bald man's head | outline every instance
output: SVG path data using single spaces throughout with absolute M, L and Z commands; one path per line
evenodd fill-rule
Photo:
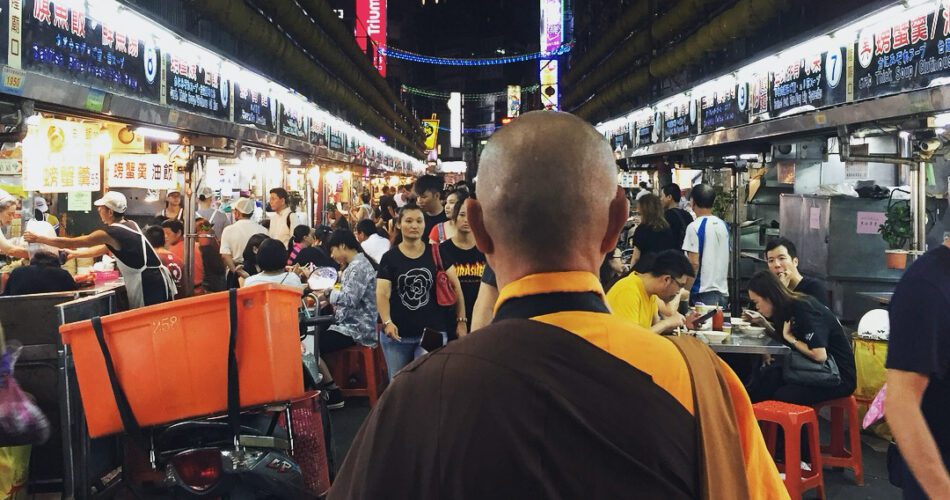
M 607 141 L 591 125 L 570 114 L 546 111 L 537 111 L 523 115 L 494 134 L 484 149 L 478 170 L 478 196 L 482 211 L 484 228 L 491 240 L 494 252 L 513 252 L 518 256 L 550 262 L 552 268 L 568 254 L 582 254 L 595 260 L 602 257 L 601 244 L 607 234 L 612 203 L 618 201 L 617 169 L 613 153 Z

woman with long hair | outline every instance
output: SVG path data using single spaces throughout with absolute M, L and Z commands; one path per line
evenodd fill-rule
M 430 232 L 428 236 L 430 242 L 440 244 L 451 239 L 455 236 L 457 229 L 455 220 L 457 216 L 458 209 L 464 204 L 464 200 L 469 197 L 468 189 L 453 189 L 446 194 L 444 206 L 444 210 L 447 220 L 436 225 Z
M 269 238 L 267 234 L 255 234 L 249 238 L 243 252 L 243 269 L 249 276 L 257 274 L 260 272 L 257 259 L 258 250 L 262 243 Z
M 376 300 L 384 335 L 380 340 L 391 378 L 416 357 L 424 352 L 420 346 L 425 330 L 442 333 L 444 340 L 450 327 L 460 338 L 467 334 L 467 319 L 464 296 L 454 266 L 445 267 L 445 272 L 457 298 L 455 306 L 455 323 L 448 326 L 436 298 L 436 277 L 438 271 L 431 246 L 423 239 L 425 223 L 423 212 L 417 205 L 409 204 L 400 209 L 398 221 L 402 236 L 402 242 L 392 248 L 385 254 L 380 262 L 376 288 Z
M 665 218 L 662 203 L 657 195 L 646 194 L 638 198 L 637 205 L 641 221 L 634 231 L 632 241 L 634 249 L 631 259 L 632 264 L 638 262 L 644 255 L 672 249 L 677 250 L 678 244 L 669 224 Z
M 309 226 L 303 225 L 299 225 L 294 228 L 291 240 L 288 243 L 288 265 L 292 265 L 302 249 L 312 246 L 313 242 L 313 231 Z
M 749 297 L 758 311 L 744 311 L 744 317 L 756 324 L 766 327 L 771 337 L 793 349 L 790 356 L 800 356 L 816 364 L 823 364 L 830 356 L 837 366 L 840 376 L 840 382 L 833 386 L 805 385 L 786 381 L 783 372 L 778 365 L 768 365 L 758 373 L 749 388 L 749 393 L 753 402 L 770 399 L 803 405 L 810 405 L 851 395 L 856 388 L 856 373 L 854 357 L 849 340 L 839 322 L 832 312 L 812 297 L 791 291 L 774 275 L 767 271 L 760 271 L 751 278 L 748 284 Z M 787 356 L 784 362 L 790 362 Z
M 467 216 L 468 212 L 464 202 L 468 199 L 467 191 L 458 190 L 449 196 L 455 198 L 453 208 L 449 214 L 450 220 L 455 229 L 455 234 L 437 247 L 445 266 L 453 266 L 459 279 L 465 300 L 466 316 L 469 320 L 468 324 L 470 329 L 474 306 L 487 262 L 486 256 L 476 247 L 475 239 L 468 222 Z M 454 311 L 450 310 L 449 320 L 453 318 Z
M 624 268 L 622 258 L 622 252 L 618 247 L 608 253 L 605 257 L 600 268 L 600 281 L 605 293 L 609 291 L 612 286 L 624 275 Z

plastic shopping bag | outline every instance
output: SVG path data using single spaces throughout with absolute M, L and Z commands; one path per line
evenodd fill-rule
M 27 492 L 26 487 L 28 479 L 29 463 L 32 446 L 0 447 L 0 500 L 19 500 L 27 498 Z
M 32 399 L 21 389 L 13 376 L 14 365 L 22 347 L 18 344 L 11 342 L 7 344 L 7 350 L 0 359 L 0 447 L 43 444 L 48 440 L 50 433 L 49 421 Z
M 884 418 L 884 406 L 886 398 L 886 391 L 887 387 L 885 383 L 869 406 L 862 423 L 862 427 L 866 429 L 882 418 Z

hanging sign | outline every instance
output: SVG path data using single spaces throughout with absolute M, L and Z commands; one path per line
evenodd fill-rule
M 12 159 L 6 158 L 4 159 L 0 159 L 0 175 L 4 175 L 13 176 L 22 174 L 22 161 L 18 159 Z
M 845 72 L 845 49 L 841 47 L 803 57 L 795 57 L 783 61 L 772 74 L 769 104 L 769 111 L 773 117 L 795 111 L 806 111 L 845 102 L 847 95 L 847 86 Z
M 234 122 L 239 124 L 252 125 L 259 129 L 272 132 L 276 131 L 277 115 L 277 108 L 274 101 L 266 91 L 262 91 L 234 82 Z
M 328 143 L 327 133 L 328 135 L 328 127 L 324 120 L 314 116 L 310 118 L 310 141 L 311 143 L 319 146 L 326 147 Z
M 81 1 L 22 0 L 22 68 L 112 92 L 128 95 L 158 103 L 160 96 L 160 53 L 153 39 L 139 39 L 140 34 L 126 26 L 94 18 L 89 11 L 90 2 Z
M 650 108 L 645 111 L 638 114 L 633 126 L 634 126 L 636 138 L 636 146 L 639 147 L 650 145 L 658 141 L 656 133 L 659 129 L 655 125 L 658 117 L 662 116 L 659 114 L 654 114 Z
M 950 6 L 950 2 L 943 1 L 936 4 L 931 11 L 911 18 L 897 19 L 891 24 L 868 28 L 859 33 L 853 65 L 854 69 L 854 99 L 862 99 L 927 87 L 937 78 L 950 76 Z
M 296 106 L 288 106 L 280 102 L 280 134 L 309 142 L 310 138 L 309 133 L 309 118 L 304 109 Z
M 340 152 L 344 152 L 344 135 L 342 131 L 333 128 L 328 126 L 329 131 L 329 135 L 328 146 L 330 150 Z
M 425 149 L 430 151 L 436 149 L 437 144 L 439 121 L 438 119 L 433 118 L 431 119 L 426 119 L 422 120 L 425 143 Z
M 14 34 L 22 32 L 22 15 L 20 11 L 16 13 L 15 21 L 10 19 L 10 13 L 9 2 L 4 2 L 2 7 L 0 7 L 0 26 L 7 27 L 9 33 Z M 20 39 L 15 35 L 10 37 L 4 36 L 0 36 L 0 64 L 7 64 L 10 42 L 11 38 L 15 38 L 19 48 Z M 22 0 L 14 0 L 14 5 L 10 8 L 15 8 L 18 4 L 22 10 Z
M 110 188 L 139 188 L 156 190 L 163 189 L 171 189 L 176 187 L 175 172 L 174 167 L 165 155 L 151 154 L 122 154 L 118 155 L 110 155 L 106 164 L 106 174 Z
M 217 68 L 206 68 L 195 60 L 180 54 L 167 53 L 166 58 L 166 100 L 168 104 L 187 110 L 199 112 L 223 119 L 229 119 L 231 90 L 230 81 L 222 76 Z
M 509 85 L 507 88 L 507 117 L 512 118 L 520 115 L 521 103 L 521 85 Z
M 41 119 L 38 124 L 29 126 L 27 138 L 23 142 L 23 186 L 25 190 L 47 193 L 59 193 L 81 191 L 99 191 L 101 187 L 99 156 L 92 147 L 100 130 L 99 125 L 86 124 L 61 120 Z
M 662 123 L 663 133 L 663 139 L 669 141 L 684 138 L 698 133 L 698 116 L 696 108 L 696 101 L 688 97 L 684 97 L 677 102 L 667 106 L 664 110 Z
M 92 193 L 85 191 L 78 191 L 76 192 L 72 192 L 67 195 L 67 211 L 78 212 L 88 212 L 92 210 Z
M 743 125 L 747 124 L 749 120 L 749 85 L 743 82 L 738 84 L 730 84 L 711 90 L 701 97 L 698 102 L 701 112 L 701 132 L 710 132 L 717 129 Z
M 355 35 L 357 43 L 363 52 L 367 51 L 368 42 L 372 42 L 372 54 L 373 64 L 382 77 L 386 78 L 386 57 L 374 49 L 387 45 L 387 0 L 356 0 L 356 18 Z

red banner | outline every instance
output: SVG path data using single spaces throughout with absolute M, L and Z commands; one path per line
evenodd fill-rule
M 356 9 L 355 37 L 358 44 L 365 52 L 370 40 L 373 46 L 373 64 L 384 78 L 386 75 L 386 57 L 378 53 L 377 48 L 386 45 L 387 33 L 387 25 L 386 16 L 387 0 L 356 0 Z

